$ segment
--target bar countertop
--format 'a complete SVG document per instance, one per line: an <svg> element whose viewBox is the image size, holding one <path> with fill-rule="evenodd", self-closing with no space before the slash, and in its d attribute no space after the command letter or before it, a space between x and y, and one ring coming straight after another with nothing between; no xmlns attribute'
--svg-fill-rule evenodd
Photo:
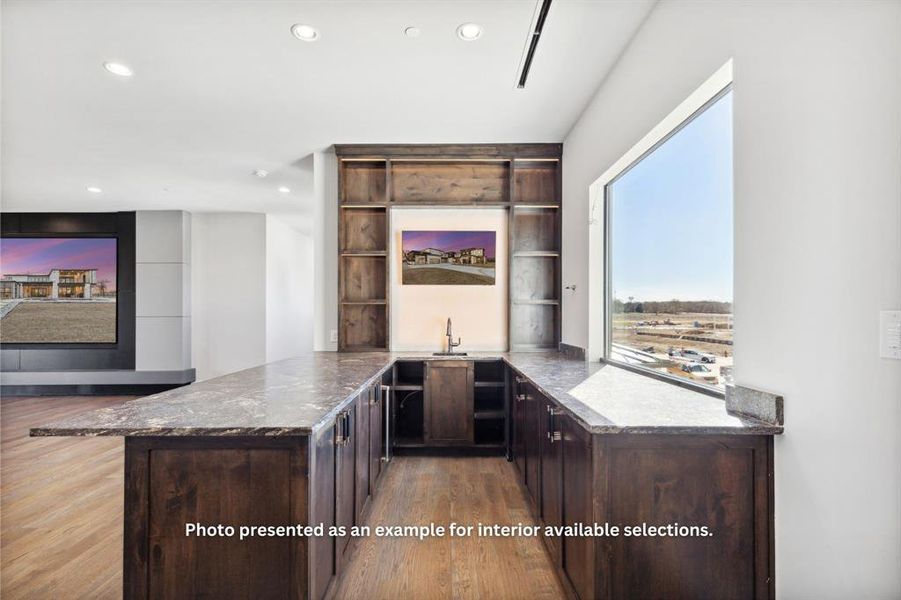
<svg viewBox="0 0 901 600"><path fill-rule="evenodd" d="M448 360L428 353L350 353L316 352L270 363L124 403L120 406L96 410L30 430L32 436L264 436L309 435L327 424L360 393L378 380L398 360ZM502 360L568 411L580 424L593 433L672 434L735 434L768 435L781 434L784 427L727 412L724 400L613 366L568 358L556 352L528 353L494 353L473 353L452 360Z"/></svg>

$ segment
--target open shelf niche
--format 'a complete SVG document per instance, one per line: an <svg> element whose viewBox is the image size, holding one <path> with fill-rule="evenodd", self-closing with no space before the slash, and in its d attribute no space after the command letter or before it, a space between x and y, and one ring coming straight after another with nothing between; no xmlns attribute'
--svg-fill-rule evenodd
<svg viewBox="0 0 901 600"><path fill-rule="evenodd" d="M395 447L421 447L424 443L424 363L420 361L397 361L394 367L393 401L394 429L392 437Z"/></svg>
<svg viewBox="0 0 901 600"><path fill-rule="evenodd" d="M475 445L480 446L503 446L505 442L505 433L507 429L506 382L506 371L502 362L498 361L478 361L474 361L474 429Z"/></svg>
<svg viewBox="0 0 901 600"><path fill-rule="evenodd" d="M511 206L510 233L509 345L511 351L557 350L560 341L561 297L561 230L562 224L560 200L560 160L531 160L513 161L513 202Z"/></svg>
<svg viewBox="0 0 901 600"><path fill-rule="evenodd" d="M340 163L340 197L338 242L339 250L339 351L388 350L388 303L388 215L386 206L387 164L385 160L353 160Z"/></svg>

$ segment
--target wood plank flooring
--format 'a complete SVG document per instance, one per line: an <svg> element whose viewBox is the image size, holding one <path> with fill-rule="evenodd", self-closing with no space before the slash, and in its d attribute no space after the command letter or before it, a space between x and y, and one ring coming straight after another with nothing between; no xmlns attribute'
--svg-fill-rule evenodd
<svg viewBox="0 0 901 600"><path fill-rule="evenodd" d="M28 428L84 411L120 404L130 398L116 397L42 397L38 398L4 398L0 404L0 563L0 595L3 599L32 598L121 598L122 586L123 438L28 438Z"/></svg>
<svg viewBox="0 0 901 600"><path fill-rule="evenodd" d="M516 537L505 538L449 537L420 540L416 538L380 538L374 536L358 539L358 546L332 597L339 599L446 599L469 598L496 599L557 599L567 597L540 539ZM377 525L449 525L452 521L462 525L493 524L535 524L516 479L513 465L501 457L446 457L398 456L393 459L373 505L367 524L374 530Z"/></svg>
<svg viewBox="0 0 901 600"><path fill-rule="evenodd" d="M0 597L5 599L32 598L121 598L122 585L123 444L121 438L28 438L28 428L87 410L119 404L127 397L45 397L41 398L3 398L0 411ZM341 599L406 599L506 598L554 599L566 596L539 538L449 538L425 540L370 537L360 539L352 559L331 597ZM369 525L443 524L456 523L534 524L510 463L499 457L394 457L370 512Z"/></svg>

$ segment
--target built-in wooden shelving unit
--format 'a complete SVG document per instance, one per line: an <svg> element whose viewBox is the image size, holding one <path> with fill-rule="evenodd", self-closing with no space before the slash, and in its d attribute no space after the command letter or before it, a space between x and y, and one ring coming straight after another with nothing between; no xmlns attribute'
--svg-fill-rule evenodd
<svg viewBox="0 0 901 600"><path fill-rule="evenodd" d="M389 215L392 206L503 207L509 211L509 316L509 348L514 351L556 349L560 339L561 209L561 144L503 144L495 145L336 145L339 167L339 351L387 350L390 346L390 298Z"/></svg>

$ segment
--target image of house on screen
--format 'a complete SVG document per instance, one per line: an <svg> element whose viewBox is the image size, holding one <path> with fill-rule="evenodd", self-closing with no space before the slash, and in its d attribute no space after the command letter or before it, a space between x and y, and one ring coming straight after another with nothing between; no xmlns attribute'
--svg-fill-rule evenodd
<svg viewBox="0 0 901 600"><path fill-rule="evenodd" d="M470 264L475 265L487 263L485 248L468 248L455 251L445 251L433 248L427 248L419 251L414 250L406 253L405 258L407 262L414 264L439 264L443 263L454 264Z"/></svg>
<svg viewBox="0 0 901 600"><path fill-rule="evenodd" d="M53 269L47 274L5 274L0 281L0 298L5 299L22 299L29 298L40 299L44 298L49 299L69 298L80 299L91 299L93 295L92 288L97 282L97 269Z"/></svg>

